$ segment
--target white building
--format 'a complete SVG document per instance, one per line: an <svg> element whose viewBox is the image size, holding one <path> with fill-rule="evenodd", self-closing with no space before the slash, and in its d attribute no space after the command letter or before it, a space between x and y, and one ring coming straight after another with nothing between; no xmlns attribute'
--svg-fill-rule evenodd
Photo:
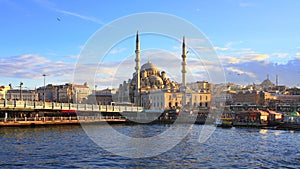
<svg viewBox="0 0 300 169"><path fill-rule="evenodd" d="M178 108L182 107L182 105L183 93L179 92L173 92L166 90L157 90L149 93L150 109L160 109L158 110L173 108ZM211 98L211 94L209 93L199 93L188 90L186 94L186 104L192 107L198 108L199 107L206 108L210 107Z"/></svg>
<svg viewBox="0 0 300 169"><path fill-rule="evenodd" d="M9 100L15 100L32 101L37 101L38 99L38 92L37 94L35 90L27 90L11 89L13 90L8 90L6 94L6 99Z"/></svg>
<svg viewBox="0 0 300 169"><path fill-rule="evenodd" d="M85 103L88 99L88 97L91 93L92 95L92 92L89 87L87 83L85 83L82 85L74 84L73 87L73 96L75 103Z"/></svg>

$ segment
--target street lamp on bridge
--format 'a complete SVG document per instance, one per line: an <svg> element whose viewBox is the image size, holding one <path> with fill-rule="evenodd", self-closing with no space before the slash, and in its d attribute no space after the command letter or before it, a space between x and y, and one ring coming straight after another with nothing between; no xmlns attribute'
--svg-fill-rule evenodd
<svg viewBox="0 0 300 169"><path fill-rule="evenodd" d="M47 75L45 74L41 75L44 77L44 85L43 98L43 106L45 107L46 91L46 87L45 78Z"/></svg>
<svg viewBox="0 0 300 169"><path fill-rule="evenodd" d="M23 82L20 82L20 87L19 85L20 89L20 100L22 101L23 100L22 97L22 90Z"/></svg>

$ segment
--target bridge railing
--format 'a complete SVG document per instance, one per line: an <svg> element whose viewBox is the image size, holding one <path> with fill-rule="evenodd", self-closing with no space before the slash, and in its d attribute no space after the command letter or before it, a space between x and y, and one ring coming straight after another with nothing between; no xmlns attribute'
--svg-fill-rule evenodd
<svg viewBox="0 0 300 169"><path fill-rule="evenodd" d="M125 118L121 116L71 116L65 117L59 116L57 117L21 117L16 117L0 118L0 122L16 122L23 121L21 122L32 121L44 121L42 122L51 121L69 121L73 120L86 121L90 121L105 120L109 120L116 119L114 120L123 119Z"/></svg>
<svg viewBox="0 0 300 169"><path fill-rule="evenodd" d="M66 110L70 110L91 111L112 112L134 111L143 111L143 107L133 106L119 106L105 105L85 104L65 103L49 102L31 101L23 101L9 100L11 101L4 100L0 100L0 108L15 108L36 109L45 109Z"/></svg>

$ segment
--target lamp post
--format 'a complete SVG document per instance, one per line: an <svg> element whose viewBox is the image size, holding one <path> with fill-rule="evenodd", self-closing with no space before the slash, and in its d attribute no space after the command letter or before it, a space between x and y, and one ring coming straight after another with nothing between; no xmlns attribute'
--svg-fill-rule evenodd
<svg viewBox="0 0 300 169"><path fill-rule="evenodd" d="M46 94L45 96L46 92L46 87L45 80L46 74L41 75L44 77L44 85L43 98L43 104L45 108L45 102L46 96L45 98Z"/></svg>
<svg viewBox="0 0 300 169"><path fill-rule="evenodd" d="M23 82L20 82L20 100L22 101L23 100L22 97L22 88Z"/></svg>

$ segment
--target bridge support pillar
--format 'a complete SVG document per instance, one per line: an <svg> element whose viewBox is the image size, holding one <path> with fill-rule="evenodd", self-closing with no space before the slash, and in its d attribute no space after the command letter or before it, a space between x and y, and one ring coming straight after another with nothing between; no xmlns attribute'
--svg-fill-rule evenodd
<svg viewBox="0 0 300 169"><path fill-rule="evenodd" d="M5 114L4 122L7 122L8 114L6 111Z"/></svg>

